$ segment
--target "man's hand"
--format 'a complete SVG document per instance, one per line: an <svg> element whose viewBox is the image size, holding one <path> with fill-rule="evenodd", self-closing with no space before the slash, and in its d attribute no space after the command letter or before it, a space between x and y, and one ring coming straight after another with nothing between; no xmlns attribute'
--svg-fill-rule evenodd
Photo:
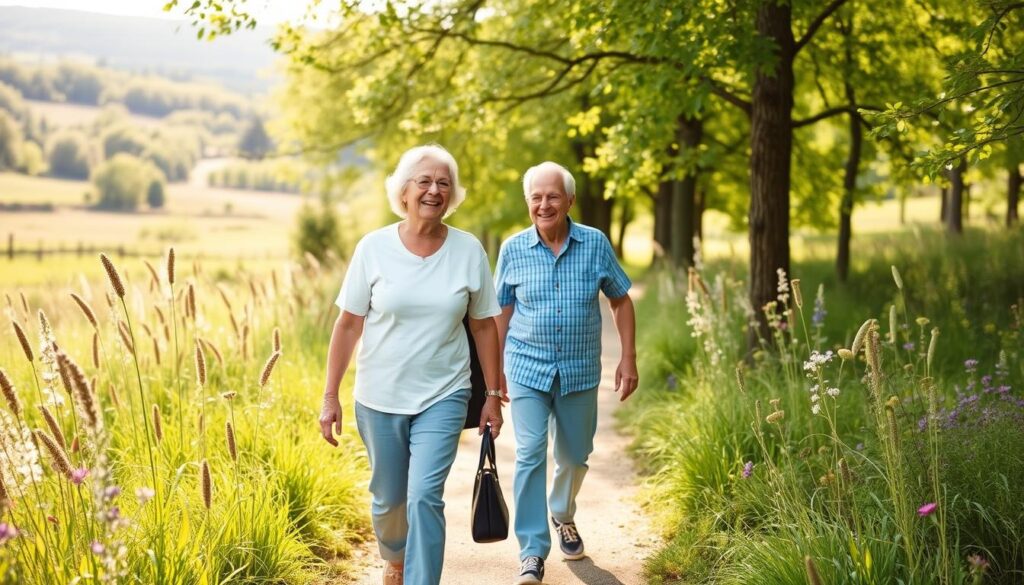
<svg viewBox="0 0 1024 585"><path fill-rule="evenodd" d="M638 387L638 373L635 355L632 357L623 357L616 368L615 381L615 392L621 391L620 401L626 401Z"/></svg>
<svg viewBox="0 0 1024 585"><path fill-rule="evenodd" d="M501 410L503 405L500 399L493 397L487 397L486 401L482 409L478 432L479 435L483 435L487 424L491 424L491 430L492 438L496 438L500 434L500 430L503 423L503 418Z"/></svg>

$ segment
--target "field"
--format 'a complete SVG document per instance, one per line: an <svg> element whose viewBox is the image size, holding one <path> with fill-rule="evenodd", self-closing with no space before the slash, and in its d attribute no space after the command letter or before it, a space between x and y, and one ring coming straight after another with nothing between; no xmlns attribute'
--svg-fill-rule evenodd
<svg viewBox="0 0 1024 585"><path fill-rule="evenodd" d="M47 102L32 100L26 100L26 104L30 107L34 116L44 118L49 126L56 127L85 126L91 124L103 111L103 107L88 106L79 104ZM129 118L133 124L148 127L160 125L160 119L147 116L132 114Z"/></svg>

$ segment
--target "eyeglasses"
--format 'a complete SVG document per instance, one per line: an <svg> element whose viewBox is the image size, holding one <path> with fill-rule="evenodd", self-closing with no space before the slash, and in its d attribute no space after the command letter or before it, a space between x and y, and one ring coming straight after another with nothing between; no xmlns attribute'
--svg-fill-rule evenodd
<svg viewBox="0 0 1024 585"><path fill-rule="evenodd" d="M448 192L451 188L451 184L449 180L444 178L433 180L426 176L422 177L411 179L411 180L419 189L424 191L429 190L432 184L436 184L439 191L444 192Z"/></svg>

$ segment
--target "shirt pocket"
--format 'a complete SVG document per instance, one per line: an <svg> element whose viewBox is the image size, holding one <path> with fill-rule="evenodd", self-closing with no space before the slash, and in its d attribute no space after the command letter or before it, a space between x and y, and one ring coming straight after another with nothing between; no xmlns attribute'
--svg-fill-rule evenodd
<svg viewBox="0 0 1024 585"><path fill-rule="evenodd" d="M565 277L567 289L564 291L567 298L576 303L586 303L595 299L597 295L600 283L600 275L597 271L590 269L573 271Z"/></svg>

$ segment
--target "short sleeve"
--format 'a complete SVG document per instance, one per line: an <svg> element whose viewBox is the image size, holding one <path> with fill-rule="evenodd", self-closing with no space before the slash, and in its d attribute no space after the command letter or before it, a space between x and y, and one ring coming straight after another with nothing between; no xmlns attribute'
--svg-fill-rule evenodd
<svg viewBox="0 0 1024 585"><path fill-rule="evenodd" d="M601 289L605 296L612 299L619 298L627 294L632 285L631 281L622 268L607 238L602 235L601 240L601 262L602 266L601 273Z"/></svg>
<svg viewBox="0 0 1024 585"><path fill-rule="evenodd" d="M513 304L515 300L515 290L508 280L508 262L509 264L508 240L500 248L498 258L496 265L494 280L498 304L502 307L505 307Z"/></svg>
<svg viewBox="0 0 1024 585"><path fill-rule="evenodd" d="M482 319L495 316L501 313L497 298L487 257L482 248L480 248L480 257L478 263L478 281L480 285L478 290L470 295L468 311L469 317L475 319Z"/></svg>
<svg viewBox="0 0 1024 585"><path fill-rule="evenodd" d="M356 247L349 264L339 293L335 303L340 309L359 316L365 316L369 312L371 292L365 269L365 248L364 241L360 241Z"/></svg>

